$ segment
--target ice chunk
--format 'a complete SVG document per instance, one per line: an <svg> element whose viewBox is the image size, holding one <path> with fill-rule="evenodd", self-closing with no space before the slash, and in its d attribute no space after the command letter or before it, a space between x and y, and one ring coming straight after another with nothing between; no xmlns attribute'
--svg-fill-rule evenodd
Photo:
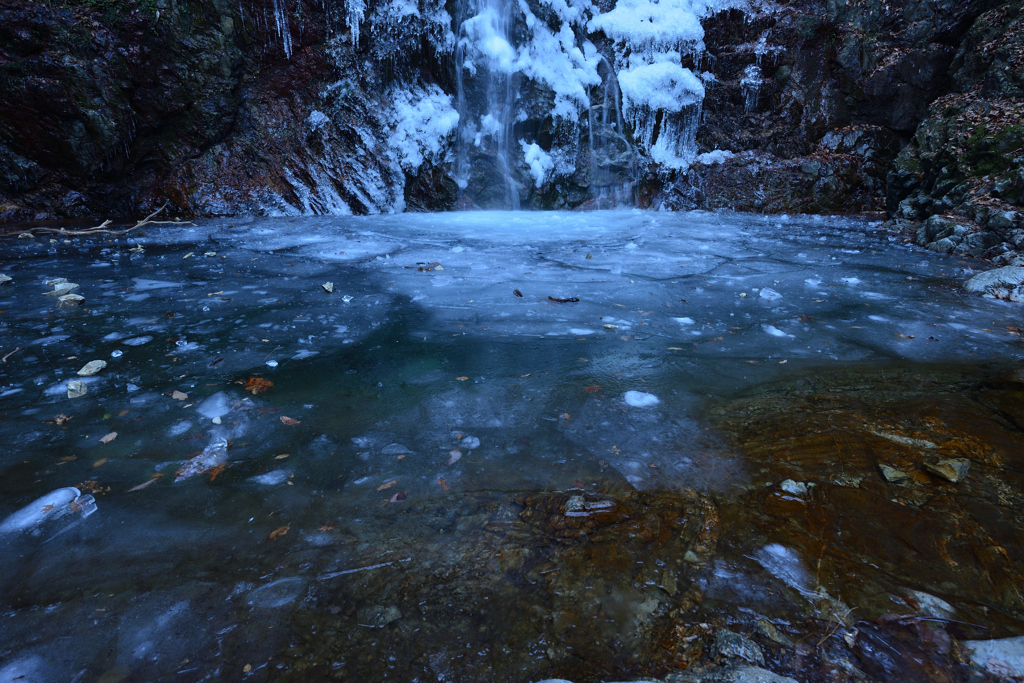
<svg viewBox="0 0 1024 683"><path fill-rule="evenodd" d="M213 418L222 417L231 411L231 407L229 398L225 392L221 391L210 396L202 402L196 407L196 411L200 414L208 418Z"/></svg>
<svg viewBox="0 0 1024 683"><path fill-rule="evenodd" d="M624 393L624 399L627 405L640 408L649 407L656 405L661 402L659 398L653 394L632 390Z"/></svg>
<svg viewBox="0 0 1024 683"><path fill-rule="evenodd" d="M306 580L300 577L288 577L271 582L250 592L246 599L247 604L257 607L268 608L275 608L282 607L294 601L301 595L307 584Z"/></svg>
<svg viewBox="0 0 1024 683"><path fill-rule="evenodd" d="M812 589L813 582L812 578L805 568L799 556L796 552L778 544L769 544L756 553L755 558L768 572L805 596L817 595Z"/></svg>
<svg viewBox="0 0 1024 683"><path fill-rule="evenodd" d="M254 483L265 486L276 486L285 483L288 479L290 475L290 471L281 469L273 471L260 475L255 476L250 479Z"/></svg>
<svg viewBox="0 0 1024 683"><path fill-rule="evenodd" d="M481 443L480 439L474 436L464 436L459 444L464 448L471 450L476 449L480 447Z"/></svg>
<svg viewBox="0 0 1024 683"><path fill-rule="evenodd" d="M224 436L218 436L207 446L201 454L189 460L180 467L176 473L175 482L181 481L188 478L214 469L226 462L227 458L228 441Z"/></svg>
<svg viewBox="0 0 1024 683"><path fill-rule="evenodd" d="M676 317L672 319L684 326L693 325L695 321L689 317Z"/></svg>
<svg viewBox="0 0 1024 683"><path fill-rule="evenodd" d="M93 496L89 495L82 496L79 490L73 487L64 487L50 492L10 515L0 525L0 533L13 533L34 530L46 522L77 514L84 519L97 510Z"/></svg>
<svg viewBox="0 0 1024 683"><path fill-rule="evenodd" d="M380 452L384 455L403 455L412 453L412 451L402 444L397 443L393 443L384 447Z"/></svg>
<svg viewBox="0 0 1024 683"><path fill-rule="evenodd" d="M774 301L782 298L781 294L774 290L769 288L762 288L759 295L760 297L769 301Z"/></svg>
<svg viewBox="0 0 1024 683"><path fill-rule="evenodd" d="M776 337L783 337L787 336L786 333L780 330L774 326L769 324L763 324L762 327L763 330L770 335Z"/></svg>
<svg viewBox="0 0 1024 683"><path fill-rule="evenodd" d="M149 335L144 336L136 337L124 340L122 344L134 347L143 345L152 341L153 337Z"/></svg>

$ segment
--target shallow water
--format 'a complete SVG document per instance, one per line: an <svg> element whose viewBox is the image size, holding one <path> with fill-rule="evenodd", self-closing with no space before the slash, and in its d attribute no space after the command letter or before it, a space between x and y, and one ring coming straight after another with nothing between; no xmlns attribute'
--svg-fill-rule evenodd
<svg viewBox="0 0 1024 683"><path fill-rule="evenodd" d="M15 279L0 288L0 415L0 521L53 490L71 486L95 498L96 511L29 509L37 521L1 535L0 675L27 681L285 680L524 681L560 677L579 682L657 675L711 658L715 630L726 626L758 640L770 669L806 680L957 680L967 675L938 636L989 638L1024 634L1020 579L1024 381L1016 305L963 295L957 286L977 263L924 252L864 221L625 211L586 214L476 213L317 219L235 219L160 229L118 240L8 241L1 271ZM60 276L80 284L81 307L59 310L43 282ZM951 457L971 460L968 478L954 485L926 472L924 464ZM74 374L96 358L109 364L92 378ZM882 477L882 463L908 474L897 484ZM67 398L68 381L85 381L86 396Z"/></svg>

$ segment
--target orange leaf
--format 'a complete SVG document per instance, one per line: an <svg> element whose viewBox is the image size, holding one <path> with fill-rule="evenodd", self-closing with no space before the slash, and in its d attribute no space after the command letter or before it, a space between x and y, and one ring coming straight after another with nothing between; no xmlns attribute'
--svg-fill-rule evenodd
<svg viewBox="0 0 1024 683"><path fill-rule="evenodd" d="M109 458L101 458L93 463L93 467L99 467L106 463L108 459Z"/></svg>
<svg viewBox="0 0 1024 683"><path fill-rule="evenodd" d="M439 478L438 482L437 480L437 485L439 485L446 492L451 488L444 478Z"/></svg>
<svg viewBox="0 0 1024 683"><path fill-rule="evenodd" d="M273 386L273 382L260 377L250 377L247 381L244 386L245 391L251 392L254 395L264 392L269 388Z"/></svg>
<svg viewBox="0 0 1024 683"><path fill-rule="evenodd" d="M592 386L587 386L584 388L587 393L594 393L600 390L601 389L601 385L590 385Z"/></svg>
<svg viewBox="0 0 1024 683"><path fill-rule="evenodd" d="M280 419L282 423L288 426L292 426L301 424L301 422L292 418L284 416L281 416Z"/></svg>
<svg viewBox="0 0 1024 683"><path fill-rule="evenodd" d="M210 482L214 481L218 475L226 469L226 464L221 464L210 471Z"/></svg>
<svg viewBox="0 0 1024 683"><path fill-rule="evenodd" d="M377 488L377 491L382 491L392 487L397 483L397 480L392 480L383 484Z"/></svg>
<svg viewBox="0 0 1024 683"><path fill-rule="evenodd" d="M454 378L458 381L466 381L470 378L467 376L461 376Z"/></svg>
<svg viewBox="0 0 1024 683"><path fill-rule="evenodd" d="M285 526L277 528L270 533L267 538L268 541L274 541L283 536L287 534L290 528L290 524Z"/></svg>

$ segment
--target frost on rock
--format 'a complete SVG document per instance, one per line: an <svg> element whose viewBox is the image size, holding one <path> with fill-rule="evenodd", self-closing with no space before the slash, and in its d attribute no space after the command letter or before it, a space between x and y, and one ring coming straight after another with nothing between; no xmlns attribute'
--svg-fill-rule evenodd
<svg viewBox="0 0 1024 683"><path fill-rule="evenodd" d="M39 533L39 528L45 523L74 515L84 518L96 511L96 504L92 495L82 495L78 489L71 487L65 487L51 492L41 497L4 519L0 524L0 534L15 533L28 531L34 534Z"/></svg>
<svg viewBox="0 0 1024 683"><path fill-rule="evenodd" d="M523 149L526 163L528 165L530 174L534 178L536 187L540 188L543 184L546 177L551 172L555 165L550 154L546 152L536 143L528 144L524 141L520 139L520 144Z"/></svg>
<svg viewBox="0 0 1024 683"><path fill-rule="evenodd" d="M615 42L618 79L622 92L624 113L633 128L636 141L658 162L670 168L686 168L695 156L695 136L705 92L703 81L682 65L682 55L689 54L698 62L704 51L704 31L699 21L712 13L742 4L733 0L620 0L613 10L590 20L590 30L601 31Z"/></svg>
<svg viewBox="0 0 1024 683"><path fill-rule="evenodd" d="M416 173L425 161L440 161L445 155L448 140L457 127L459 120L459 114L452 105L451 97L443 92L435 83L427 87L395 88L391 91L394 108L392 114L392 131L388 139L403 169L412 174Z"/></svg>

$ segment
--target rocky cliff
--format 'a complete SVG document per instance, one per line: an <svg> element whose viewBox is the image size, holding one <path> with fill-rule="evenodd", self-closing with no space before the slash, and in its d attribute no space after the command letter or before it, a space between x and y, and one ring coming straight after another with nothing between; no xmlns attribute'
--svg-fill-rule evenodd
<svg viewBox="0 0 1024 683"><path fill-rule="evenodd" d="M520 205L525 208L591 208L624 201L663 209L722 208L770 212L888 212L908 230L927 220L917 239L937 249L1012 259L1023 227L1015 211L1024 196L1021 105L1022 55L1020 2L929 0L806 0L702 3L703 36L677 31L677 44L648 45L615 29L635 2L530 0L515 4L475 0L245 0L238 5L219 0L0 0L0 219L15 220L133 215L166 201L179 215L363 213ZM662 69L665 54L676 55L668 89L675 101L643 100L621 74ZM508 56L487 48L501 42L519 51Z"/></svg>

